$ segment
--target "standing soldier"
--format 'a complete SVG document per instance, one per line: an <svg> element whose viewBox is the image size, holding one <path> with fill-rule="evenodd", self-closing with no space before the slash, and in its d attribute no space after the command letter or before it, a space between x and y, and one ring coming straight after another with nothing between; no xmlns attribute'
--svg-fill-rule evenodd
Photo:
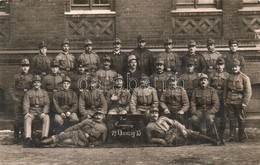
<svg viewBox="0 0 260 165"><path fill-rule="evenodd" d="M32 127L32 123L35 118L42 120L42 139L47 138L48 136L50 121L49 114L48 116L49 110L49 98L47 92L43 89L41 89L41 78L38 74L33 77L33 88L26 92L23 102L23 108L24 120L25 136L25 140L24 147L30 147L31 143Z"/></svg>
<svg viewBox="0 0 260 165"><path fill-rule="evenodd" d="M55 58L55 61L58 62L61 72L67 75L68 75L72 74L75 66L75 58L70 52L69 54L70 45L69 41L66 39L61 43L62 51L62 52L58 54Z"/></svg>
<svg viewBox="0 0 260 165"><path fill-rule="evenodd" d="M150 109L155 107L159 108L158 107L159 102L156 90L152 87L150 85L150 80L148 76L143 74L141 77L140 83L140 87L139 87L135 89L134 90L131 97L130 106L130 110L132 114L142 114L148 116L150 112Z"/></svg>
<svg viewBox="0 0 260 165"><path fill-rule="evenodd" d="M118 38L117 37L113 43L114 50L112 51L110 55L111 59L111 68L116 71L116 72L121 74L126 73L128 64L128 59L127 54L123 53L121 50L121 40Z"/></svg>
<svg viewBox="0 0 260 165"><path fill-rule="evenodd" d="M138 47L131 51L130 54L131 56L132 54L136 56L138 67L141 71L143 73L149 76L154 72L154 66L153 57L151 51L146 48L145 49L146 42L143 36L139 35L137 39L138 45Z"/></svg>
<svg viewBox="0 0 260 165"><path fill-rule="evenodd" d="M166 39L165 44L164 42L165 52L160 53L158 56L158 58L163 58L165 62L165 68L166 72L173 73L173 74L177 74L179 73L180 65L180 58L176 53L172 51L173 43L172 39Z"/></svg>
<svg viewBox="0 0 260 165"><path fill-rule="evenodd" d="M243 73L245 66L245 61L244 57L237 52L238 47L238 43L237 40L233 39L230 39L229 42L229 47L230 51L225 57L225 62L226 62L225 64L227 72L231 74L232 72L233 74L233 68L232 70L234 63L235 59L239 61L240 63L240 69Z"/></svg>
<svg viewBox="0 0 260 165"><path fill-rule="evenodd" d="M124 89L123 84L123 78L119 73L114 79L114 87L111 89L109 91L107 95L108 105L108 114L127 114L129 111L129 104L131 96L130 91L126 89Z"/></svg>
<svg viewBox="0 0 260 165"><path fill-rule="evenodd" d="M221 57L217 59L216 64L216 71L211 73L209 77L210 86L217 90L218 95L220 104L220 106L219 110L216 114L216 116L220 118L219 129L219 135L222 142L224 142L224 135L226 124L226 108L224 104L223 93L224 95L224 88L229 75L228 73L224 71L225 66L225 62L224 58Z"/></svg>
<svg viewBox="0 0 260 165"><path fill-rule="evenodd" d="M216 67L216 62L218 58L222 57L222 55L218 52L215 50L215 40L211 38L208 38L207 43L207 47L208 51L202 54L205 59L206 63L207 69L206 73L209 75L213 72L215 71Z"/></svg>
<svg viewBox="0 0 260 165"><path fill-rule="evenodd" d="M107 102L101 90L99 90L100 84L99 79L95 77L91 79L90 85L90 89L82 92L79 98L79 111L82 116L82 120L85 119L89 119L93 117L94 113L98 111L102 111L104 113L102 114L107 114Z"/></svg>
<svg viewBox="0 0 260 165"><path fill-rule="evenodd" d="M74 124L78 122L79 120L77 114L76 115L78 108L78 98L76 94L73 90L70 89L71 79L67 76L63 78L62 83L62 89L54 93L53 100L55 114L54 118L56 123L57 123L59 128L56 128L61 132L65 129L71 124ZM64 125L64 122L66 119L71 123L68 125Z"/></svg>
<svg viewBox="0 0 260 165"><path fill-rule="evenodd" d="M105 96L106 96L106 95L108 91L108 90L112 88L114 84L114 78L117 74L116 72L110 69L111 63L111 59L110 57L106 55L103 59L103 69L99 69L98 72L97 70L95 75L100 81L101 79L101 89L102 89Z"/></svg>
<svg viewBox="0 0 260 165"><path fill-rule="evenodd" d="M25 94L31 87L32 80L33 76L29 73L28 72L30 67L29 66L30 64L28 59L23 59L21 62L21 71L20 73L15 75L14 78L14 82L10 87L10 93L13 101L14 119L14 126L13 124L14 130L14 143L17 144L20 142L23 135L23 125L24 121L23 108L23 99ZM21 130L21 138L19 137L19 133Z"/></svg>
<svg viewBox="0 0 260 165"><path fill-rule="evenodd" d="M188 62L191 59L195 62L194 69L195 72L200 73L205 73L206 71L206 63L204 57L200 54L196 52L197 47L196 46L196 42L194 40L190 40L188 43L188 54L187 54L182 57L181 64L181 73L184 73L187 68Z"/></svg>
<svg viewBox="0 0 260 165"><path fill-rule="evenodd" d="M39 45L39 54L33 57L31 63L31 70L33 74L41 75L44 76L50 73L51 72L51 68L50 63L51 65L51 59L47 56L46 52L47 54L47 45L43 42L42 41Z"/></svg>
<svg viewBox="0 0 260 165"><path fill-rule="evenodd" d="M134 89L138 87L140 84L139 85L139 81L141 78L142 73L137 67L137 63L136 56L134 55L130 55L128 58L128 66L127 73L123 75L124 81L125 81L124 85L125 83L125 88L127 88L132 93Z"/></svg>
<svg viewBox="0 0 260 165"><path fill-rule="evenodd" d="M235 120L237 120L239 129L239 141L241 142L245 142L245 134L244 130L245 126L245 118L246 116L245 111L246 107L248 104L252 94L252 90L250 81L249 77L240 71L241 65L240 61L239 61L235 59L233 62L233 72L227 80L227 81L224 92L224 102L227 107L229 115L230 131L230 136L228 140L229 141L234 141L235 139Z"/></svg>
<svg viewBox="0 0 260 165"><path fill-rule="evenodd" d="M95 73L98 68L100 68L100 59L98 55L91 49L93 49L93 45L92 43L88 38L84 43L85 52L80 55L77 60L77 63L81 63L86 66L86 71L91 73Z"/></svg>
<svg viewBox="0 0 260 165"><path fill-rule="evenodd" d="M201 74L200 79L200 87L196 88L193 92L191 100L191 112L193 116L191 118L191 125L192 123L194 129L197 130L202 131L201 126L202 126L204 122L202 121L206 121L206 127L207 135L212 135L213 128L215 127L214 119L215 117L215 113L218 112L219 108L219 99L216 90L208 85L209 84L208 80L208 76L205 74Z"/></svg>
<svg viewBox="0 0 260 165"><path fill-rule="evenodd" d="M155 63L156 67L156 72L154 73L150 76L152 83L152 88L153 86L156 90L158 95L158 98L160 98L163 92L166 88L166 82L170 74L165 72L164 71L164 66L165 62L162 58L158 58Z"/></svg>
<svg viewBox="0 0 260 165"><path fill-rule="evenodd" d="M177 80L174 78L176 77L171 76L168 80L168 85L165 91L163 92L161 97L160 98L160 106L163 111L163 115L167 115L168 116L172 119L177 120L182 123L184 123L184 113L188 111L189 107L189 100L186 92L182 87L178 86L177 85Z"/></svg>

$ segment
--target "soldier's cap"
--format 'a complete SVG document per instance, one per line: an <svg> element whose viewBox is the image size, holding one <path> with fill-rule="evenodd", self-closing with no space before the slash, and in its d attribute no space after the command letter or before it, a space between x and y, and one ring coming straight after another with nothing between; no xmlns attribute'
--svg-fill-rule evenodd
<svg viewBox="0 0 260 165"><path fill-rule="evenodd" d="M97 110L99 111L95 111L94 114L94 115L97 114L103 114L105 113L101 110Z"/></svg>
<svg viewBox="0 0 260 165"><path fill-rule="evenodd" d="M65 45L63 44L68 44L69 46L70 43L68 39L66 39L61 42L61 46Z"/></svg>
<svg viewBox="0 0 260 165"><path fill-rule="evenodd" d="M188 43L188 47L195 46L196 46L196 42L194 40L190 40Z"/></svg>
<svg viewBox="0 0 260 165"><path fill-rule="evenodd" d="M28 59L24 59L22 60L21 61L21 66L29 66L30 64L29 60Z"/></svg>
<svg viewBox="0 0 260 165"><path fill-rule="evenodd" d="M206 74L202 73L201 74L199 77L200 80L204 79L208 79L208 76Z"/></svg>
<svg viewBox="0 0 260 165"><path fill-rule="evenodd" d="M66 76L62 78L62 82L67 82L71 83L71 78L67 76Z"/></svg>
<svg viewBox="0 0 260 165"><path fill-rule="evenodd" d="M34 75L32 81L32 82L39 81L41 82L41 76L37 75Z"/></svg>
<svg viewBox="0 0 260 165"><path fill-rule="evenodd" d="M43 40L39 45L39 49L41 49L45 47L47 47L47 46Z"/></svg>
<svg viewBox="0 0 260 165"><path fill-rule="evenodd" d="M157 112L159 112L159 109L156 107L154 107L150 109L150 113Z"/></svg>
<svg viewBox="0 0 260 165"><path fill-rule="evenodd" d="M237 44L238 46L238 41L234 39L230 39L229 42L229 46L233 44Z"/></svg>
<svg viewBox="0 0 260 165"><path fill-rule="evenodd" d="M194 66L195 65L195 61L193 59L189 59L187 63L188 66Z"/></svg>
<svg viewBox="0 0 260 165"><path fill-rule="evenodd" d="M97 78L99 77L92 77L90 80L91 83L100 83L99 79Z"/></svg>
<svg viewBox="0 0 260 165"><path fill-rule="evenodd" d="M164 66L164 59L162 58L157 58L155 64L163 64Z"/></svg>
<svg viewBox="0 0 260 165"><path fill-rule="evenodd" d="M118 38L116 38L113 43L114 44L121 44L121 40Z"/></svg>
<svg viewBox="0 0 260 165"><path fill-rule="evenodd" d="M114 82L115 81L119 79L123 80L123 76L121 74L117 74L114 78Z"/></svg>
<svg viewBox="0 0 260 165"><path fill-rule="evenodd" d="M57 61L53 60L51 63L51 67L59 67L59 63Z"/></svg>
<svg viewBox="0 0 260 165"><path fill-rule="evenodd" d="M92 41L88 39L86 41L85 39L84 46L85 47L89 45L93 45Z"/></svg>
<svg viewBox="0 0 260 165"><path fill-rule="evenodd" d="M150 80L150 79L147 75L143 74L141 76L141 80Z"/></svg>
<svg viewBox="0 0 260 165"><path fill-rule="evenodd" d="M77 65L78 68L82 68L86 66L85 65L83 62L79 62Z"/></svg>
<svg viewBox="0 0 260 165"><path fill-rule="evenodd" d="M143 36L141 35L140 34L137 38L137 42L141 43L139 42L145 42L145 40Z"/></svg>
<svg viewBox="0 0 260 165"><path fill-rule="evenodd" d="M225 59L221 57L217 59L216 63L217 65L221 65L225 64Z"/></svg>
<svg viewBox="0 0 260 165"><path fill-rule="evenodd" d="M215 44L215 40L212 38L208 38L207 41L207 45Z"/></svg>
<svg viewBox="0 0 260 165"><path fill-rule="evenodd" d="M175 81L176 80L174 76L172 74L168 79L169 82Z"/></svg>
<svg viewBox="0 0 260 165"><path fill-rule="evenodd" d="M165 45L172 44L173 43L172 39L168 38L167 38L164 43Z"/></svg>
<svg viewBox="0 0 260 165"><path fill-rule="evenodd" d="M233 67L236 66L240 66L240 61L236 59L234 59L232 67L233 65Z"/></svg>
<svg viewBox="0 0 260 165"><path fill-rule="evenodd" d="M137 60L135 55L132 54L128 56L128 62L131 62L133 60Z"/></svg>
<svg viewBox="0 0 260 165"><path fill-rule="evenodd" d="M107 55L104 56L102 61L104 62L107 61L111 62L111 57Z"/></svg>

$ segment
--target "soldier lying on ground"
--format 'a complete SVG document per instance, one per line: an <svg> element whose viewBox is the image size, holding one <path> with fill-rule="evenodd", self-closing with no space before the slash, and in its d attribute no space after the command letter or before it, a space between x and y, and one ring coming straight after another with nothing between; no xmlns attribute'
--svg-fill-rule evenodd
<svg viewBox="0 0 260 165"><path fill-rule="evenodd" d="M75 126L70 127L59 134L55 135L52 136L41 141L35 141L35 146L38 147L44 147L53 144L52 147L58 146L61 147L83 147L100 145L104 143L106 139L107 135L107 128L105 124L103 123L104 113L101 111L96 111L94 114L94 118L92 119L87 119L78 124L74 125Z"/></svg>
<svg viewBox="0 0 260 165"><path fill-rule="evenodd" d="M176 146L188 144L197 140L201 140L200 141L213 143L215 145L219 145L219 142L207 136L203 135L198 132L193 131L189 129L186 129L184 125L175 120L172 120L164 116L159 117L159 115L158 108L154 108L150 110L150 121L147 126L146 128L146 132L147 138L148 143L159 144L167 146Z"/></svg>

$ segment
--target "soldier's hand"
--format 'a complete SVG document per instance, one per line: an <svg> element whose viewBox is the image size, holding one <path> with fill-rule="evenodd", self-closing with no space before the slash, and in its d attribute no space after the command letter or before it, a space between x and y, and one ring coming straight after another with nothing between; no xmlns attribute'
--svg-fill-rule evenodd
<svg viewBox="0 0 260 165"><path fill-rule="evenodd" d="M89 135L88 132L87 134L86 132L85 135L88 139Z"/></svg>
<svg viewBox="0 0 260 165"><path fill-rule="evenodd" d="M68 111L66 114L66 115L68 118L71 114L72 113Z"/></svg>
<svg viewBox="0 0 260 165"><path fill-rule="evenodd" d="M66 117L65 113L61 113L61 116L64 120Z"/></svg>
<svg viewBox="0 0 260 165"><path fill-rule="evenodd" d="M170 113L169 109L165 109L164 112L164 114L170 114Z"/></svg>
<svg viewBox="0 0 260 165"><path fill-rule="evenodd" d="M184 130L182 130L182 133L185 138L187 137L187 132L184 128Z"/></svg>
<svg viewBox="0 0 260 165"><path fill-rule="evenodd" d="M45 117L45 113L42 113L40 116L41 120L42 119Z"/></svg>
<svg viewBox="0 0 260 165"><path fill-rule="evenodd" d="M114 94L113 94L111 98L112 101L114 101L118 100L118 96Z"/></svg>
<svg viewBox="0 0 260 165"><path fill-rule="evenodd" d="M242 102L242 107L246 107L247 105L243 103Z"/></svg>
<svg viewBox="0 0 260 165"><path fill-rule="evenodd" d="M181 110L177 112L179 113L178 114L184 115L183 114L185 113Z"/></svg>
<svg viewBox="0 0 260 165"><path fill-rule="evenodd" d="M167 145L167 142L163 139L159 139L159 143L163 145Z"/></svg>

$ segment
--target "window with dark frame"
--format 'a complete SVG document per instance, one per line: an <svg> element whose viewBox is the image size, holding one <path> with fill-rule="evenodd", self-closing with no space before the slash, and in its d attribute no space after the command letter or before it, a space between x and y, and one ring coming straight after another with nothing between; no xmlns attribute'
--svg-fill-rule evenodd
<svg viewBox="0 0 260 165"><path fill-rule="evenodd" d="M260 0L243 0L243 7L259 7L260 5Z"/></svg>
<svg viewBox="0 0 260 165"><path fill-rule="evenodd" d="M112 0L71 0L71 10L111 10L111 6Z"/></svg>
<svg viewBox="0 0 260 165"><path fill-rule="evenodd" d="M177 0L176 5L177 10L179 8L217 8L217 1L219 0Z"/></svg>
<svg viewBox="0 0 260 165"><path fill-rule="evenodd" d="M7 8L9 1L10 0L0 0L0 12L7 12Z"/></svg>

